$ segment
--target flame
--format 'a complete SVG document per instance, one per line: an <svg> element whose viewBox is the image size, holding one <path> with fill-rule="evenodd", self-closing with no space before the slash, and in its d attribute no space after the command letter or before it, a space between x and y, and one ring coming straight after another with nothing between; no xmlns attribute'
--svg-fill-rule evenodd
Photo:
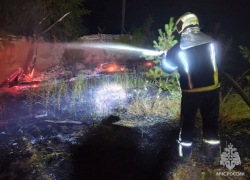
<svg viewBox="0 0 250 180"><path fill-rule="evenodd" d="M32 78L34 74L34 67L29 75L30 78Z"/></svg>
<svg viewBox="0 0 250 180"><path fill-rule="evenodd" d="M21 74L23 75L23 79L22 77L23 81L29 81L29 82L35 79L32 79L34 75L35 68L33 68L30 74L26 75L27 74Z"/></svg>
<svg viewBox="0 0 250 180"><path fill-rule="evenodd" d="M147 62L146 65L148 66L152 66L154 64L151 62Z"/></svg>
<svg viewBox="0 0 250 180"><path fill-rule="evenodd" d="M109 66L107 70L110 72L113 72L117 70L117 65L115 64L113 64Z"/></svg>

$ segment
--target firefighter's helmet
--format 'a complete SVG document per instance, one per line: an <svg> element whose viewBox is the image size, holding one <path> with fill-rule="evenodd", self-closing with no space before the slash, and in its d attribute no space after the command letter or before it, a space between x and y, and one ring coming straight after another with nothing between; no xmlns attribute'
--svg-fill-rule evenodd
<svg viewBox="0 0 250 180"><path fill-rule="evenodd" d="M190 12L188 12L184 14L176 21L175 27L176 26L177 31L179 34L183 32L186 28L191 27L199 26L199 21L196 15Z"/></svg>

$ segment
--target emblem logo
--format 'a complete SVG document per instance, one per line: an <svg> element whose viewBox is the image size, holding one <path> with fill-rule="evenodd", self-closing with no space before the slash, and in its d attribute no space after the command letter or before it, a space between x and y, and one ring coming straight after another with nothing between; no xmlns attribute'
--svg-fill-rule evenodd
<svg viewBox="0 0 250 180"><path fill-rule="evenodd" d="M241 162L240 158L239 153L238 153L236 148L233 148L233 145L230 143L228 146L228 148L224 148L224 151L226 151L221 154L220 166L221 165L225 166L230 170L232 170L236 165L240 165L241 163Z"/></svg>

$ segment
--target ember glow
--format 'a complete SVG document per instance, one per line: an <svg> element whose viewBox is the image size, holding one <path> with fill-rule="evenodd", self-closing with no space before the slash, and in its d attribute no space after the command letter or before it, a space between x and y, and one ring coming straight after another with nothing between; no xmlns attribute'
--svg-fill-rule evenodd
<svg viewBox="0 0 250 180"><path fill-rule="evenodd" d="M148 66L152 66L154 64L150 62L147 62L146 65Z"/></svg>
<svg viewBox="0 0 250 180"><path fill-rule="evenodd" d="M10 81L8 82L14 81L17 77L19 79L22 75L24 71L23 68L20 68L10 76L8 80Z"/></svg>
<svg viewBox="0 0 250 180"><path fill-rule="evenodd" d="M112 72L114 71L114 68L112 67L110 67L109 71Z"/></svg>
<svg viewBox="0 0 250 180"><path fill-rule="evenodd" d="M38 84L32 84L30 85L20 85L14 86L15 89L19 91L24 89L31 88L37 88L41 86Z"/></svg>

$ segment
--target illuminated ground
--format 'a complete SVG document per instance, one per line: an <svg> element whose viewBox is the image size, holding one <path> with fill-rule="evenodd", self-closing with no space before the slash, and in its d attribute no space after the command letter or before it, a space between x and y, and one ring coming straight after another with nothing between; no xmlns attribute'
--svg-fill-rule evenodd
<svg viewBox="0 0 250 180"><path fill-rule="evenodd" d="M208 162L200 159L201 143L200 121L196 123L194 138L194 152L192 158L188 160L183 160L178 157L177 144L176 140L179 132L179 120L170 120L170 118L159 115L142 116L140 115L131 115L124 111L118 115L114 109L107 118L94 121L87 118L81 121L66 121L61 117L57 119L51 115L42 117L42 110L37 106L33 111L34 115L30 116L28 112L28 106L26 101L22 98L8 96L8 112L11 117L0 120L0 180L26 180L30 179L47 180L95 180L99 179L118 180L151 180L174 179L200 179L203 171L205 174L205 179L227 179L215 176L217 171L228 171L225 167L218 165L212 165ZM250 142L249 137L238 133L233 134L225 129L221 129L221 136L222 144L225 148L226 143L232 143L238 150L242 161L241 166L236 166L235 171L249 172L250 160L249 162ZM107 101L106 96L102 97L99 93L98 97L103 98L100 103ZM132 95L126 92L126 97L132 97ZM99 89L96 93L102 92L105 89ZM135 121L126 121L127 117ZM248 179L247 173L243 179ZM119 88L112 86L120 92ZM121 92L120 99L124 96ZM95 99L96 103L101 99ZM131 101L125 101L122 103L128 103Z"/></svg>

